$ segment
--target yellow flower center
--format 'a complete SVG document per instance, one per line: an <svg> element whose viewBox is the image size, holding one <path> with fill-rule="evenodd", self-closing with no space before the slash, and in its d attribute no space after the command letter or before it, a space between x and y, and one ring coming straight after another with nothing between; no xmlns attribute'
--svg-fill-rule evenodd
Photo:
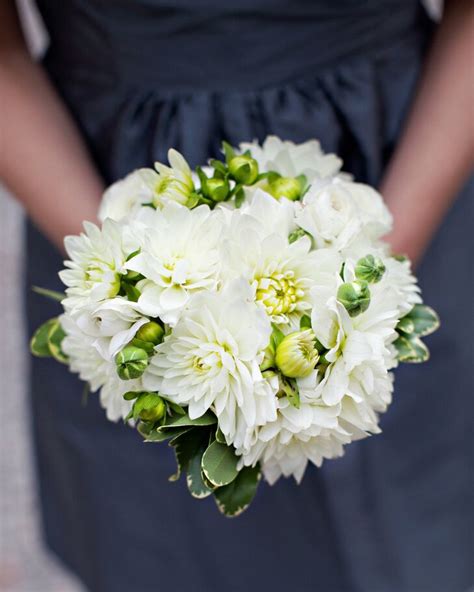
<svg viewBox="0 0 474 592"><path fill-rule="evenodd" d="M284 273L274 273L269 276L265 276L257 279L256 299L264 305L268 314L272 316L291 313L295 310L298 302L304 294L303 290L299 289L297 282L294 277L294 272L288 271Z"/></svg>

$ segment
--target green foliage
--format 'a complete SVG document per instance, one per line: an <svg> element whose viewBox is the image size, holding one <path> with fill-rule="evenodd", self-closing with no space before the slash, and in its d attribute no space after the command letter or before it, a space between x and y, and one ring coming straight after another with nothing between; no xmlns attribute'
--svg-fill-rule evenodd
<svg viewBox="0 0 474 592"><path fill-rule="evenodd" d="M248 508L256 493L261 476L259 466L254 467L245 467L240 471L235 479L229 484L223 487L218 488L214 493L219 510L228 517L234 517L239 515Z"/></svg>
<svg viewBox="0 0 474 592"><path fill-rule="evenodd" d="M36 293L52 300L60 302L65 298L65 294L64 293L39 287L33 285L32 290L32 291Z"/></svg>
<svg viewBox="0 0 474 592"><path fill-rule="evenodd" d="M300 408L300 398L299 389L296 380L282 376L281 378L280 385L282 390L287 397L290 404L294 407L298 409Z"/></svg>
<svg viewBox="0 0 474 592"><path fill-rule="evenodd" d="M61 343L65 336L65 333L58 318L54 318L47 321L37 329L30 341L30 349L32 354L38 357L52 357L62 363L67 363L67 356L61 351Z"/></svg>
<svg viewBox="0 0 474 592"><path fill-rule="evenodd" d="M214 440L209 446L205 452L202 459L202 469L207 479L213 484L218 487L226 485L232 482L236 477L238 473L237 466L237 458L233 448Z"/></svg>
<svg viewBox="0 0 474 592"><path fill-rule="evenodd" d="M433 309L423 304L416 304L407 315L400 320L396 328L399 336L394 343L398 353L398 357L399 361L409 363L420 363L429 360L429 351L427 347L420 338L430 334L437 330L440 325L439 317Z"/></svg>

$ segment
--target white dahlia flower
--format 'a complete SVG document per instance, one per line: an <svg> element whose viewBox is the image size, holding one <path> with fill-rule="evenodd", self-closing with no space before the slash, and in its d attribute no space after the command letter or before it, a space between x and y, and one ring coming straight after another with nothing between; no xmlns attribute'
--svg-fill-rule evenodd
<svg viewBox="0 0 474 592"><path fill-rule="evenodd" d="M147 213L146 220L147 226L142 228L140 252L126 263L127 269L140 273L146 278L136 285L141 293L136 306L143 314L153 317L158 317L172 326L176 324L182 311L193 295L202 290L215 291L218 287L221 259L219 251L222 232L222 224L220 216L211 212L207 206L201 206L192 210L174 203L168 203L159 211Z"/></svg>
<svg viewBox="0 0 474 592"><path fill-rule="evenodd" d="M100 228L89 222L84 222L85 233L78 236L69 236L65 238L65 248L70 259L65 261L65 269L58 273L62 281L67 287L66 296L62 303L67 311L74 311L90 304L97 303L116 296L120 290L120 275L126 273L125 264L127 257L136 250L138 242L128 228L108 218Z"/></svg>
<svg viewBox="0 0 474 592"><path fill-rule="evenodd" d="M103 195L99 211L99 219L103 222L108 218L118 221L126 218L130 219L146 204L152 204L154 197L153 190L143 181L142 171L134 171L122 179L110 185Z"/></svg>
<svg viewBox="0 0 474 592"><path fill-rule="evenodd" d="M210 408L217 414L222 432L231 441L237 429L237 409L241 412L248 426L254 425L259 414L259 421L274 415L275 398L270 388L266 391L257 408L256 384L263 380L259 365L271 334L271 325L264 312L252 302L251 293L245 282L238 281L229 284L221 293L206 292L196 296L169 336L155 348L156 353L143 377L146 388L158 391L165 396L180 404L189 405L188 410L190 418L200 417Z"/></svg>
<svg viewBox="0 0 474 592"><path fill-rule="evenodd" d="M100 398L102 406L106 409L107 418L113 422L126 417L131 408L132 402L123 400L123 394L128 391L138 391L142 389L141 380L122 381L118 378L114 361L109 356L105 357L100 353L103 348L97 347L96 338L84 332L75 320L69 314L65 314L60 317L62 327L66 333L61 345L62 350L68 357L69 368L72 372L77 373L82 380L88 382L92 393L100 389Z"/></svg>
<svg viewBox="0 0 474 592"><path fill-rule="evenodd" d="M152 196L151 203L158 208L169 202L175 202L185 205L194 189L193 174L188 164L182 155L174 149L170 149L168 153L168 159L171 166L170 167L158 162L155 163L155 170L143 168L137 171L143 182L150 192Z"/></svg>
<svg viewBox="0 0 474 592"><path fill-rule="evenodd" d="M278 415L276 420L254 429L245 447L238 448L236 452L241 457L240 465L253 466L259 461L266 480L271 484L275 483L281 475L288 477L292 475L297 482L301 481L309 461L320 467L324 458L334 458L343 455L343 445L351 441L351 435L339 425L338 417L341 409L341 405L327 406L320 404L302 402L299 409L292 407L286 398L278 399Z"/></svg>

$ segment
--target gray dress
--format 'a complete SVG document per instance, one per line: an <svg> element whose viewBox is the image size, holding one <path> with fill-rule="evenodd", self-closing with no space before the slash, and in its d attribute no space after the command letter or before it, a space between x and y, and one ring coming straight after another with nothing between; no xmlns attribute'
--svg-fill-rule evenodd
<svg viewBox="0 0 474 592"><path fill-rule="evenodd" d="M472 323L468 308L470 256L465 244L473 207L466 192L448 216L419 273L426 301L440 312L444 327L428 341L433 355L430 365L398 369L394 403L382 421L383 435L349 446L345 457L308 470L301 487L285 479L272 488L263 484L250 511L232 521L220 516L211 499L196 501L189 496L184 483L170 484L167 479L173 470L172 452L165 446L144 445L134 430L108 422L96 396L81 406L81 385L66 369L44 360L32 362L32 410L46 542L94 592L200 591L445 592L466 590L470 582L469 544L468 420L472 397ZM416 0L37 0L52 42L44 65L79 126L106 183L165 156L169 147L178 148L193 165L218 154L222 139L234 144L273 134L298 142L319 137L324 150L338 152L357 179L376 184L394 147L415 86L432 27ZM61 258L33 226L28 227L27 283L57 289ZM58 312L56 307L28 291L27 308L31 328Z"/></svg>

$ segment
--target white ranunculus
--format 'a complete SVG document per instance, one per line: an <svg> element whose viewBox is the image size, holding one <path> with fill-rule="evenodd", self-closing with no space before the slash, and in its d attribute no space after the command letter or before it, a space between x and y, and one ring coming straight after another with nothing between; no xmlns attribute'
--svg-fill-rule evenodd
<svg viewBox="0 0 474 592"><path fill-rule="evenodd" d="M143 205L153 203L154 195L151 187L144 182L142 172L138 171L134 171L122 179L114 183L107 189L103 195L99 211L99 219L103 222L108 218L118 221L126 219L130 220L139 210Z"/></svg>
<svg viewBox="0 0 474 592"><path fill-rule="evenodd" d="M310 184L316 179L332 177L338 173L342 165L342 160L334 154L324 154L318 141L312 140L299 144L288 141L283 141L275 136L268 136L261 147L257 142L239 144L241 152L249 150L258 163L260 172L274 171L285 177L297 177L304 174Z"/></svg>
<svg viewBox="0 0 474 592"><path fill-rule="evenodd" d="M117 297L92 307L87 307L75 316L76 323L85 334L95 338L94 345L105 359L113 360L116 354L133 339L139 328L150 320L143 316L135 309L135 304L122 297Z"/></svg>
<svg viewBox="0 0 474 592"><path fill-rule="evenodd" d="M143 377L146 388L156 390L180 404L189 405L188 410L191 418L199 417L211 408L217 415L222 432L231 441L237 431L237 410L241 413L247 425L254 426L258 416L273 416L275 403L271 388L259 402L259 409L256 403L256 384L263 380L259 367L263 352L270 340L271 326L267 317L252 301L250 290L245 282L239 281L230 284L220 293L204 292L193 299L192 305L181 318L171 333L156 349L156 353Z"/></svg>
<svg viewBox="0 0 474 592"><path fill-rule="evenodd" d="M138 272L146 278L137 284L141 294L135 307L144 314L153 317L158 317L172 326L176 324L182 311L189 301L192 295L204 290L215 291L218 285L221 264L220 247L222 232L221 217L206 206L201 206L192 210L174 203L168 203L162 209L147 215L147 226L142 228L141 251L126 263L127 269Z"/></svg>
<svg viewBox="0 0 474 592"><path fill-rule="evenodd" d="M136 250L138 243L129 228L107 218L101 228L84 221L85 232L78 236L69 236L65 238L65 248L70 259L65 261L65 269L59 273L61 279L67 287L66 292L67 297L61 302L67 311L74 311L91 304L100 302L116 296L120 289L120 275L126 273L125 264L127 257Z"/></svg>
<svg viewBox="0 0 474 592"><path fill-rule="evenodd" d="M362 225L357 213L357 207L350 192L340 183L330 183L319 189L310 188L305 196L296 216L296 223L313 237L317 249L330 246L340 251L346 248L362 232Z"/></svg>
<svg viewBox="0 0 474 592"><path fill-rule="evenodd" d="M137 171L141 178L144 184L152 194L152 204L158 208L169 202L174 202L185 205L194 189L194 184L192 172L188 164L182 155L175 150L170 149L168 153L168 159L171 166L170 167L158 162L155 163L155 170L143 168Z"/></svg>

